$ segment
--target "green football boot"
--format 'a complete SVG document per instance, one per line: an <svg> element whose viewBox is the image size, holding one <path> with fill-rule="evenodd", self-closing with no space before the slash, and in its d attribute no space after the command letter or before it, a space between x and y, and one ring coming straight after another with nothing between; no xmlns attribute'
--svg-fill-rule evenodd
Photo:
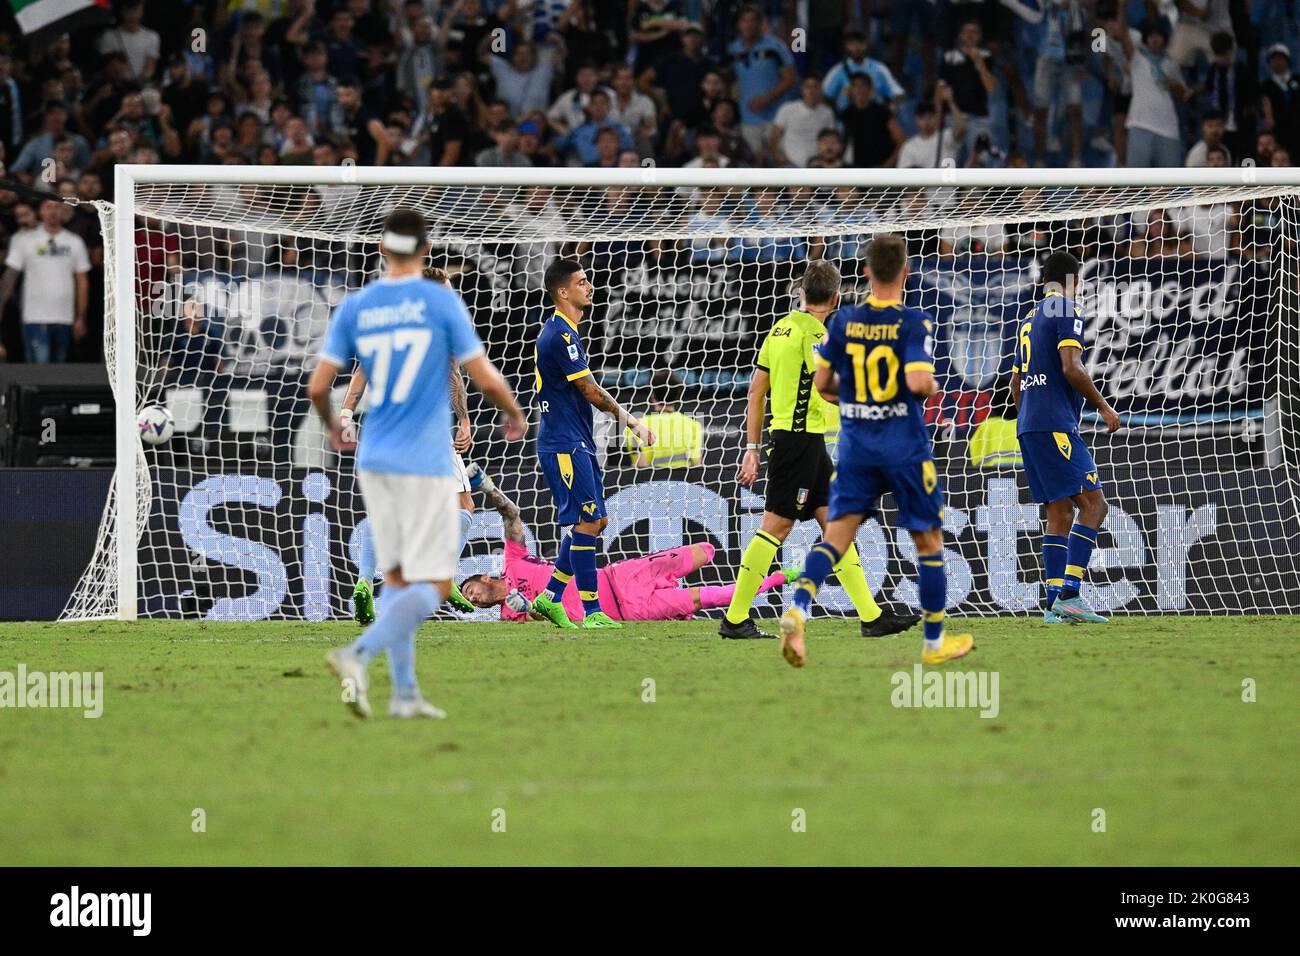
<svg viewBox="0 0 1300 956"><path fill-rule="evenodd" d="M477 608L463 596L457 584L453 580L447 600L454 609L463 613L473 613Z"/></svg>
<svg viewBox="0 0 1300 956"><path fill-rule="evenodd" d="M354 619L358 625L367 626L375 622L374 596L371 582L362 579L357 581L353 594L353 603Z"/></svg>
<svg viewBox="0 0 1300 956"><path fill-rule="evenodd" d="M569 619L561 603L553 601L544 592L536 597L532 603L532 611L540 615L557 627L563 629L576 629L576 625Z"/></svg>
<svg viewBox="0 0 1300 956"><path fill-rule="evenodd" d="M604 611L599 611L588 615L583 619L582 627L586 629L621 629L623 624L611 618Z"/></svg>

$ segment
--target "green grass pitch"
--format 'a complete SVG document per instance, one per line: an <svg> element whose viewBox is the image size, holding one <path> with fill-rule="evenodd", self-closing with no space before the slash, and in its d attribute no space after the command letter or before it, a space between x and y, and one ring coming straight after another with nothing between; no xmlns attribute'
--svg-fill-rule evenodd
<svg viewBox="0 0 1300 956"><path fill-rule="evenodd" d="M322 662L326 650L356 633L351 625L161 623L0 625L0 670L103 671L105 711L97 721L70 710L0 709L0 862L7 864L954 864L1294 864L1300 853L1295 797L1300 790L1300 674L1294 618L1128 618L1087 630L1020 620L969 620L978 649L951 667L999 674L999 714L988 720L972 709L903 709L892 706L893 676L919 660L920 635L863 641L852 622L816 620L809 630L809 667L795 672L780 659L776 642L721 642L711 621L641 624L566 640L545 625L428 624L419 632L418 671L426 695L449 712L448 721L397 721L387 717L388 676L382 661L372 667L373 722L349 717ZM1243 680L1254 680L1256 701L1243 702ZM193 832L194 810L203 810L206 832Z"/></svg>

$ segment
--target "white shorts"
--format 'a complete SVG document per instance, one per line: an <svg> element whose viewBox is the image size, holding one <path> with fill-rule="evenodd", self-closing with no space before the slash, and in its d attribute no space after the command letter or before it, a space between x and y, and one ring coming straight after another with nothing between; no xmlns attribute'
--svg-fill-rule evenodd
<svg viewBox="0 0 1300 956"><path fill-rule="evenodd" d="M466 493L471 491L469 480L467 474L465 462L460 454L453 452L453 465L455 477L458 492Z"/></svg>
<svg viewBox="0 0 1300 956"><path fill-rule="evenodd" d="M374 543L377 568L382 574L400 567L403 578L410 582L452 580L459 560L458 546L460 534L458 486L456 477L396 474L359 470L357 474Z"/></svg>

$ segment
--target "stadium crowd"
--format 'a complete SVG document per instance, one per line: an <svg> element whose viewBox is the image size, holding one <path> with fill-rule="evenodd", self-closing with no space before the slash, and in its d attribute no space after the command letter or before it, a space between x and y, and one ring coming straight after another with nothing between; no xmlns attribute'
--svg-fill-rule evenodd
<svg viewBox="0 0 1300 956"><path fill-rule="evenodd" d="M101 351L103 242L91 200L111 199L117 163L445 165L610 167L631 165L848 167L1031 166L1289 165L1300 150L1300 78L1291 71L1300 32L1294 0L712 0L116 0L112 22L31 46L11 22L0 29L0 172L25 188L0 191L0 247L6 266L0 285L0 358L31 361L98 360ZM1173 242L1175 252L1196 253L1196 224L1169 215L1142 224L1133 242ZM145 270L179 269L168 249L152 249ZM695 216L717 215L716 198L701 192ZM44 201L41 194L82 200L82 205Z"/></svg>

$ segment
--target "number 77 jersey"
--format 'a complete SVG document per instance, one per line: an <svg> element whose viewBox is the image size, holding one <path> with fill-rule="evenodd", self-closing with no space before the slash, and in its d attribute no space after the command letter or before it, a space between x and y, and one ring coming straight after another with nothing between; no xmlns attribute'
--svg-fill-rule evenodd
<svg viewBox="0 0 1300 956"><path fill-rule="evenodd" d="M459 294L434 282L416 277L378 280L344 298L335 311L320 358L346 370L356 357L368 377L366 425L357 460L358 469L394 474L449 476L455 475L450 439L451 423L449 375L452 361L463 363L483 353L483 347Z"/></svg>
<svg viewBox="0 0 1300 956"><path fill-rule="evenodd" d="M906 383L907 371L933 371L933 322L928 313L902 304L899 300L883 300L870 296L865 304L838 309L828 326L827 337L818 349L818 364L831 367L838 373L841 426L839 468L849 465L889 466L915 463L932 458L931 440L924 422L924 400L911 392Z"/></svg>

